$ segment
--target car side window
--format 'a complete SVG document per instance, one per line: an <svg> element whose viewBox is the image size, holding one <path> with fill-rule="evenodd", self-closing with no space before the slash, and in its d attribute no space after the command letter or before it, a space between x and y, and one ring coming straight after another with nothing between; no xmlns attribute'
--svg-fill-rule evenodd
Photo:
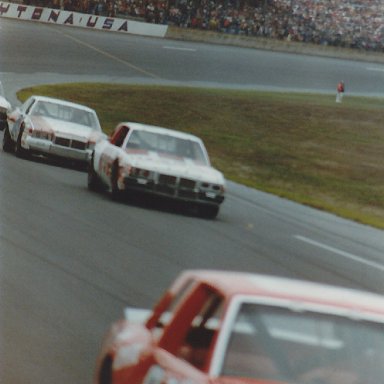
<svg viewBox="0 0 384 384"><path fill-rule="evenodd" d="M198 285L183 302L170 323L168 330L164 332L164 336L161 342L161 346L176 356L185 360L197 368L203 371L207 369L209 361L210 351L217 334L222 314L223 298L216 292L204 285Z"/></svg>
<svg viewBox="0 0 384 384"><path fill-rule="evenodd" d="M222 298L211 291L207 297L203 305L194 317L185 336L176 353L177 356L187 361L197 368L204 371L207 367L209 354L212 344L219 329L219 324L222 313Z"/></svg>
<svg viewBox="0 0 384 384"><path fill-rule="evenodd" d="M188 280L181 288L177 293L172 299L167 307L161 314L157 322L155 329L153 329L154 335L156 339L160 339L162 335L164 330L169 324L173 318L176 311L180 304L184 301L186 296L190 293L194 285L194 280Z"/></svg>
<svg viewBox="0 0 384 384"><path fill-rule="evenodd" d="M110 143L116 146L121 147L129 131L129 128L126 126L122 126L115 131L110 140Z"/></svg>
<svg viewBox="0 0 384 384"><path fill-rule="evenodd" d="M24 110L26 114L30 114L29 113L31 109L35 103L36 100L35 99L31 99L25 106L24 104L22 111Z"/></svg>

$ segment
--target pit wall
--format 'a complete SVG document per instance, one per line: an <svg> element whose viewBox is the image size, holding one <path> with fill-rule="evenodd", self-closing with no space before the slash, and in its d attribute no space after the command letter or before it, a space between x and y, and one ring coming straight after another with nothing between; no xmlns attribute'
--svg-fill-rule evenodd
<svg viewBox="0 0 384 384"><path fill-rule="evenodd" d="M116 32L164 38L167 32L168 26L166 25L153 24L124 19L94 15L56 9L45 8L5 2L0 2L0 17L60 25L85 28L90 29Z"/></svg>

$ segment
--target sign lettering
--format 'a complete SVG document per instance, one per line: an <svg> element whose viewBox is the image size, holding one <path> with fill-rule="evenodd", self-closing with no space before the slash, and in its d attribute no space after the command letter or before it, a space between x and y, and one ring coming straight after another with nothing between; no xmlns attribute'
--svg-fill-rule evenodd
<svg viewBox="0 0 384 384"><path fill-rule="evenodd" d="M92 20L92 16L90 16L87 23L87 27L91 27L91 28L95 27L98 20L98 18L97 16L93 22Z"/></svg>
<svg viewBox="0 0 384 384"><path fill-rule="evenodd" d="M10 4L9 4L6 6L5 7L3 3L0 3L0 15L6 14L8 11L10 7Z"/></svg>
<svg viewBox="0 0 384 384"><path fill-rule="evenodd" d="M64 24L69 24L73 25L74 21L73 18L73 14L74 13L70 14L66 20L65 19Z"/></svg>
<svg viewBox="0 0 384 384"><path fill-rule="evenodd" d="M57 22L60 14L60 11L56 12L53 9L50 13L48 20L49 21Z"/></svg>
<svg viewBox="0 0 384 384"><path fill-rule="evenodd" d="M32 20L40 20L41 16L42 16L43 8L35 8L32 14Z"/></svg>
<svg viewBox="0 0 384 384"><path fill-rule="evenodd" d="M26 11L27 9L27 7L25 6L20 5L17 7L18 13L18 18L20 18L22 13Z"/></svg>
<svg viewBox="0 0 384 384"><path fill-rule="evenodd" d="M168 27L165 25L154 24L124 19L110 17L98 16L76 12L47 8L39 6L30 6L22 4L12 3L5 1L0 1L0 17L27 20L38 22L51 23L62 25L81 27L101 30L143 35L161 37L165 36ZM128 30L128 21L129 23L129 33Z"/></svg>

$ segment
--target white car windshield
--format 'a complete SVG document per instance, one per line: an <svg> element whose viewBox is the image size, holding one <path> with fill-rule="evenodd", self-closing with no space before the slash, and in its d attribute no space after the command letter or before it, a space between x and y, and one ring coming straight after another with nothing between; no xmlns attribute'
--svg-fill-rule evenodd
<svg viewBox="0 0 384 384"><path fill-rule="evenodd" d="M203 150L199 142L174 136L167 134L144 131L134 130L130 135L126 147L127 150L137 149L150 151L154 151L159 153L177 157L190 159L208 166L208 162Z"/></svg>
<svg viewBox="0 0 384 384"><path fill-rule="evenodd" d="M275 380L298 384L343 384L347 383L368 384L376 384L382 381L384 374L384 324L352 317L346 317L330 314L305 311L294 311L287 308L270 307L247 303L243 304L234 324L226 353L222 371L222 376L231 376Z"/></svg>
<svg viewBox="0 0 384 384"><path fill-rule="evenodd" d="M95 130L100 131L100 126L97 118L94 113L89 111L74 107L46 101L38 100L32 107L30 113L31 116L41 116L64 121L70 122L86 126Z"/></svg>

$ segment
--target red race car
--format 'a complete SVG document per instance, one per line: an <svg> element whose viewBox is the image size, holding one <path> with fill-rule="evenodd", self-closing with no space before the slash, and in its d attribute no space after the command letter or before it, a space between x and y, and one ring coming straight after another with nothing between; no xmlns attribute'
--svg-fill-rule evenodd
<svg viewBox="0 0 384 384"><path fill-rule="evenodd" d="M185 271L174 283L157 304L153 311L128 308L123 319L112 326L104 341L95 372L95 384L113 383L178 384L244 384L377 384L382 382L384 375L384 300L381 296L370 293L306 282L252 274L211 271Z"/></svg>

